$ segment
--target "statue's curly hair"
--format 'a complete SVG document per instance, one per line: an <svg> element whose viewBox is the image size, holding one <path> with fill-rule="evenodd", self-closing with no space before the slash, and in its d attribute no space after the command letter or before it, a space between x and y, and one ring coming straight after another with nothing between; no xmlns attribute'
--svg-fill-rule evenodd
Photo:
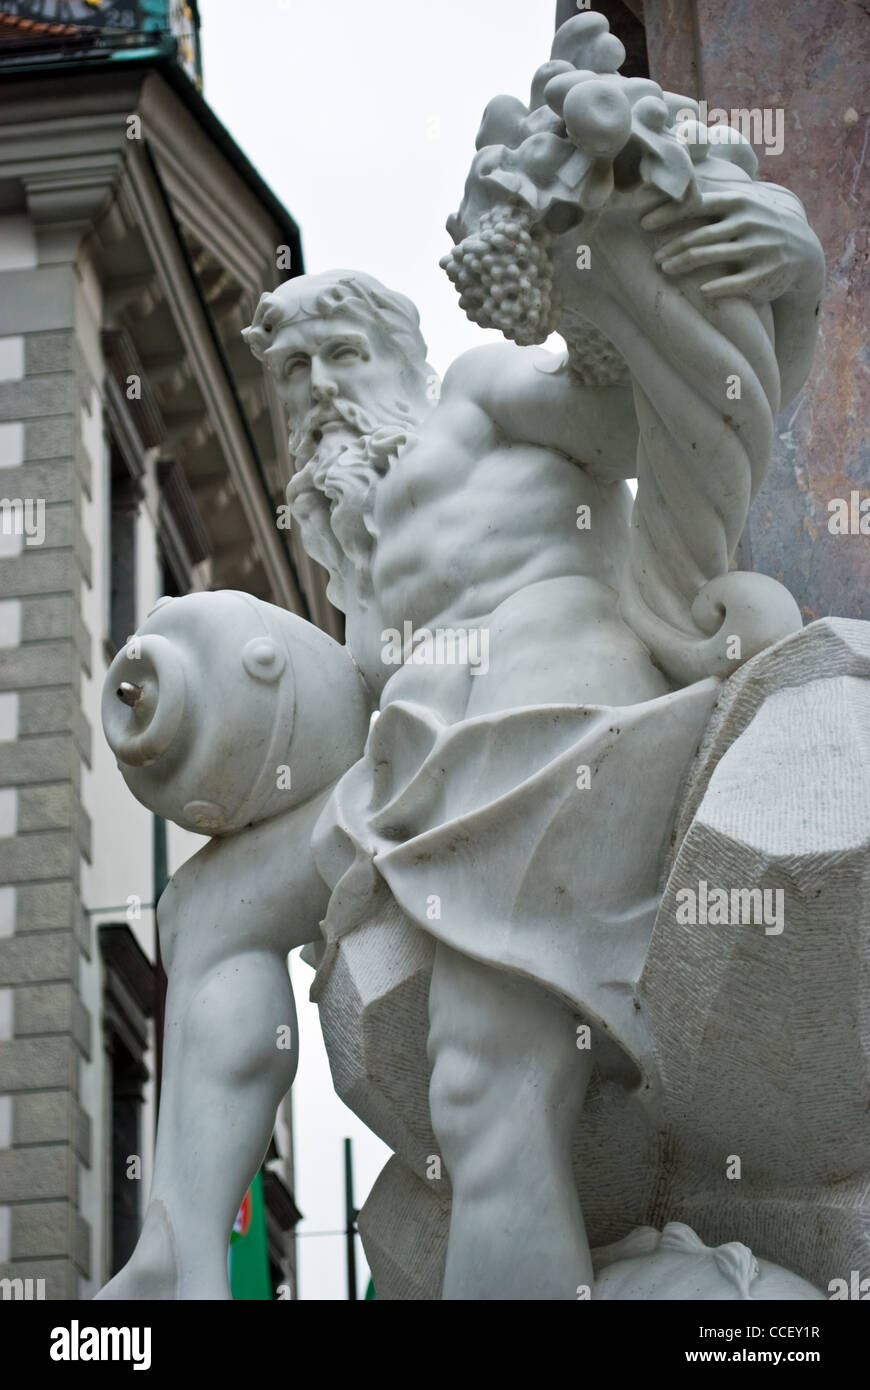
<svg viewBox="0 0 870 1390"><path fill-rule="evenodd" d="M343 312L381 331L415 374L423 375L428 370L426 361L427 347L420 330L418 311L409 298L386 287L373 277L361 272L340 269L324 273L300 276L289 280L261 296L251 325L242 331L242 335L255 357L261 361L281 327L300 318L320 318Z"/></svg>

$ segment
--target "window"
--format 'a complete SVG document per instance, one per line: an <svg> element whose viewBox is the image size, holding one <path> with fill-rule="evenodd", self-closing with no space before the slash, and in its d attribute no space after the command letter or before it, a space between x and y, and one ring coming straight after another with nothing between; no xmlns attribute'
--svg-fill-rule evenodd
<svg viewBox="0 0 870 1390"><path fill-rule="evenodd" d="M142 495L141 481L132 475L115 440L110 439L109 571L109 600L108 633L110 642L115 651L121 648L137 627L137 553L136 538L138 514Z"/></svg>
<svg viewBox="0 0 870 1390"><path fill-rule="evenodd" d="M145 1084L150 1078L144 1059L149 1039L149 1023L154 1011L155 971L127 924L112 924L99 927L99 946L104 968L103 1034L110 1077L108 1091L111 1152L109 1208L111 1274L115 1275L131 1256L142 1225L142 1111Z"/></svg>

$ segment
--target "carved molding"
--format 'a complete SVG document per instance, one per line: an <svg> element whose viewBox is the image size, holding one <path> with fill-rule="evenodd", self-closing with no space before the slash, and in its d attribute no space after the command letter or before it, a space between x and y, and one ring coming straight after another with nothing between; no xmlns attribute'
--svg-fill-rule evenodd
<svg viewBox="0 0 870 1390"><path fill-rule="evenodd" d="M165 434L165 426L146 372L140 360L130 334L125 329L109 329L103 331L101 339L106 364L114 381L123 394L126 410L132 418L144 447L149 448L161 443ZM141 395L131 400L126 393L127 382L131 376L138 377Z"/></svg>
<svg viewBox="0 0 870 1390"><path fill-rule="evenodd" d="M137 146L129 152L125 181L127 193L138 213L138 221L152 262L172 308L177 329L194 370L211 422L239 494L241 512L245 516L276 600L299 612L303 604L278 535L275 520L248 429L237 400L234 383L230 377L170 209L148 150Z"/></svg>

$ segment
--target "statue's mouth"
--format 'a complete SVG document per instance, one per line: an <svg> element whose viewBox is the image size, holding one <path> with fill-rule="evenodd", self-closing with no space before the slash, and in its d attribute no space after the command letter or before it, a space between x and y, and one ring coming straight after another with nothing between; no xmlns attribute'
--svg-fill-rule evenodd
<svg viewBox="0 0 870 1390"><path fill-rule="evenodd" d="M338 432L346 432L352 434L359 434L359 430L341 414L335 411L326 414L322 413L315 415L299 438L294 451L297 460L306 460L321 444L328 435Z"/></svg>

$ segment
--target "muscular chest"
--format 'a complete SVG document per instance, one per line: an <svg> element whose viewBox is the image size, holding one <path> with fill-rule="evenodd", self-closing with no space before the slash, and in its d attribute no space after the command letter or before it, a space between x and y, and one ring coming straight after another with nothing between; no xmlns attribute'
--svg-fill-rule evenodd
<svg viewBox="0 0 870 1390"><path fill-rule="evenodd" d="M394 535L399 527L412 523L420 514L449 509L452 500L462 495L468 487L477 464L496 444L495 428L480 411L464 412L451 411L449 423L435 416L424 426L416 443L402 452L379 484L375 494L374 519L378 535L382 540Z"/></svg>

